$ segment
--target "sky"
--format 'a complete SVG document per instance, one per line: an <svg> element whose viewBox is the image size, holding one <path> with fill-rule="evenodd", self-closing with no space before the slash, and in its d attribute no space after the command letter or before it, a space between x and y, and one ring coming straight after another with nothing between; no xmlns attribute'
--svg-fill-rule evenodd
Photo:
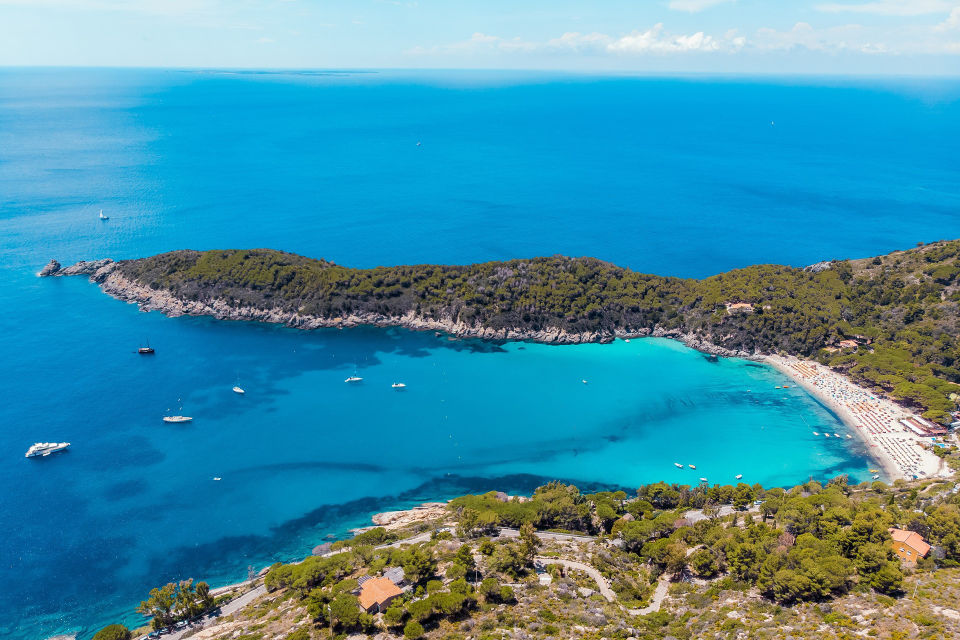
<svg viewBox="0 0 960 640"><path fill-rule="evenodd" d="M350 69L363 68L461 68L636 72L657 72L960 75L960 0L250 0L0 0L0 66L109 66Z"/></svg>

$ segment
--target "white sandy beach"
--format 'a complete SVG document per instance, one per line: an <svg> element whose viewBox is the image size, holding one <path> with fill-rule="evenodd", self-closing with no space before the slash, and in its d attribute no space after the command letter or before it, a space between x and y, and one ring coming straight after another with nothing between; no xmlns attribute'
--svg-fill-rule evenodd
<svg viewBox="0 0 960 640"><path fill-rule="evenodd" d="M870 453L882 467L891 480L942 476L949 477L953 472L933 453L931 438L919 436L901 426L899 420L914 415L895 403L855 384L845 377L813 361L775 355L765 357L764 361L788 376L831 410L855 433L867 444Z"/></svg>

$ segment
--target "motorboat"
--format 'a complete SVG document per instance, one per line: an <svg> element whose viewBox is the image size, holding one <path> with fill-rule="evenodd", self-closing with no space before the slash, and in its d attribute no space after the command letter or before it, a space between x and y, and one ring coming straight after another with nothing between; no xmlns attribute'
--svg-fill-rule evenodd
<svg viewBox="0 0 960 640"><path fill-rule="evenodd" d="M70 442L62 442L58 443L52 442L39 442L32 445L28 450L25 455L26 458L37 457L45 457L57 452L64 451L70 446Z"/></svg>
<svg viewBox="0 0 960 640"><path fill-rule="evenodd" d="M674 463L675 466L680 469L683 469L683 465L679 463Z"/></svg>
<svg viewBox="0 0 960 640"><path fill-rule="evenodd" d="M357 383L362 382L363 378L355 375L353 375L345 379L345 383L349 383L353 384Z"/></svg>
<svg viewBox="0 0 960 640"><path fill-rule="evenodd" d="M396 382L391 385L391 388L399 390L405 389L406 388L406 384L401 382Z"/></svg>
<svg viewBox="0 0 960 640"><path fill-rule="evenodd" d="M735 479L739 480L742 479L743 475L741 474L737 474L735 477Z"/></svg>

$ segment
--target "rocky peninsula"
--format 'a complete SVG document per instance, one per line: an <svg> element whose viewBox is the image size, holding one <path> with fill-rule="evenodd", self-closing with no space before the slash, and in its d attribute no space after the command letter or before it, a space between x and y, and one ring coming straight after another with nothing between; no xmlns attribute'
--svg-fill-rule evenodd
<svg viewBox="0 0 960 640"><path fill-rule="evenodd" d="M532 341L553 344L605 343L615 339L652 336L674 338L708 354L759 359L773 353L814 359L867 388L944 425L953 422L960 374L960 345L955 328L960 325L960 241L940 242L869 259L821 262L806 268L761 264L697 280L642 274L592 258L549 257L465 265L421 265L351 269L331 262L273 250L175 251L141 259L82 261L64 268L54 260L42 269L40 276L86 275L111 296L172 316L187 315L275 323L301 329L344 328L365 325L442 332L456 338Z"/></svg>

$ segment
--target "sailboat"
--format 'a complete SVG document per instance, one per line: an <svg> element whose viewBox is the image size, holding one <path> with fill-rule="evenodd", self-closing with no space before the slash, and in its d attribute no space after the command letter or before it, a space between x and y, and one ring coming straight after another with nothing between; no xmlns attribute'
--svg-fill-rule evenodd
<svg viewBox="0 0 960 640"><path fill-rule="evenodd" d="M241 395L245 394L245 390L239 386L235 385L236 386L232 387L232 391L237 394Z"/></svg>
<svg viewBox="0 0 960 640"><path fill-rule="evenodd" d="M169 416L165 416L161 419L166 423L185 423L192 422L193 418L189 416L182 415L182 399L180 402L179 410L180 414L176 415Z"/></svg>
<svg viewBox="0 0 960 640"><path fill-rule="evenodd" d="M354 374L348 377L343 381L346 383L354 384L362 382L363 378L357 375L357 370L355 369Z"/></svg>
<svg viewBox="0 0 960 640"><path fill-rule="evenodd" d="M108 220L109 218L109 216L105 216L102 209L101 209L99 213L99 219L102 220Z"/></svg>
<svg viewBox="0 0 960 640"><path fill-rule="evenodd" d="M147 340L146 346L141 346L138 348L137 353L143 355L151 355L155 353L155 351L149 344L149 340Z"/></svg>

